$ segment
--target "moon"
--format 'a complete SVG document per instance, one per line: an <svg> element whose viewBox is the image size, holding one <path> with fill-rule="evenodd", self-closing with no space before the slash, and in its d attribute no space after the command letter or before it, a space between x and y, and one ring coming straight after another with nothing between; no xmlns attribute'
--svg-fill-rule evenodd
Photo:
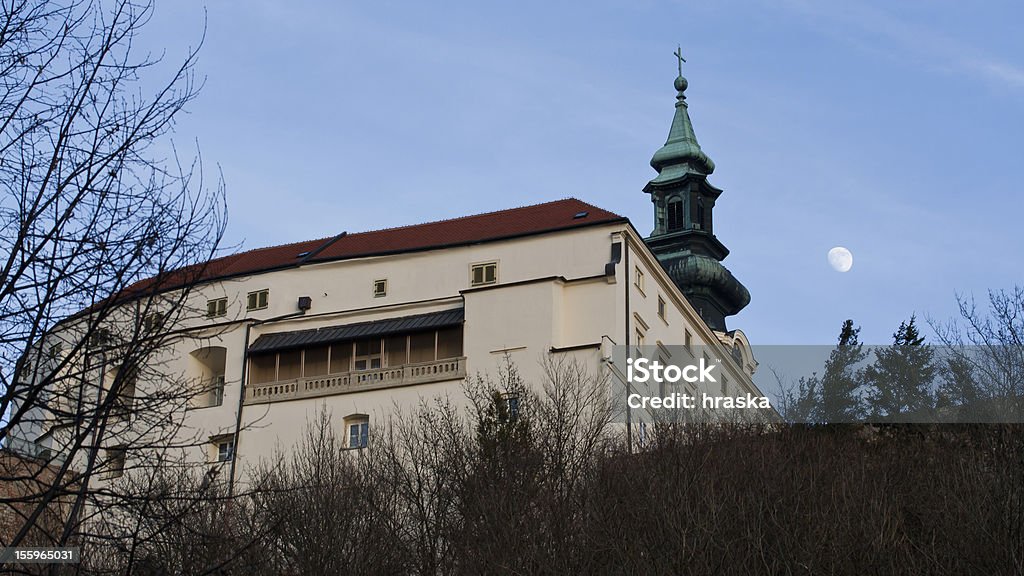
<svg viewBox="0 0 1024 576"><path fill-rule="evenodd" d="M844 273L849 271L852 267L853 263L853 255L846 247L838 246L829 250L827 257L829 263L834 270Z"/></svg>

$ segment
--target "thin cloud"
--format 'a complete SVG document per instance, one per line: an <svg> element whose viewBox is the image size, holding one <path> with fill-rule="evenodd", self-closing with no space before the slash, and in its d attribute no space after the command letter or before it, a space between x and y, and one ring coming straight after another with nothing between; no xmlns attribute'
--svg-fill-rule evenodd
<svg viewBox="0 0 1024 576"><path fill-rule="evenodd" d="M788 9L814 21L818 25L827 24L829 34L839 34L867 51L876 52L883 47L886 53L936 69L970 76L1011 89L1024 89L1024 68L987 53L976 46L926 27L906 21L882 10L859 3L847 2L837 4L792 0L783 3ZM883 40L888 46L881 47L877 44Z"/></svg>
<svg viewBox="0 0 1024 576"><path fill-rule="evenodd" d="M998 61L971 60L964 63L964 66L971 68L973 71L999 83L1018 89L1024 89L1024 69Z"/></svg>

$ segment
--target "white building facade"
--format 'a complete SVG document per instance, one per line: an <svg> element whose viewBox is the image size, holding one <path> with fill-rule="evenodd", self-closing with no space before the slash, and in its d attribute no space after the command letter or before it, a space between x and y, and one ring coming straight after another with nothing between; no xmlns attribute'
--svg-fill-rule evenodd
<svg viewBox="0 0 1024 576"><path fill-rule="evenodd" d="M438 396L460 399L467 376L496 374L506 359L513 361L526 382L540 382L545 357L572 356L594 374L622 379L623 367L613 365L612 348L617 345L705 347L721 362L723 394L761 396L751 380L756 365L742 331L725 331L724 318L746 304L746 290L729 284L732 275L714 268L727 252L712 234L711 208L720 191L705 183L713 166L696 145L677 78L678 103L668 144L651 161L660 174L648 187L655 205L656 233L645 240L625 218L574 198L409 227L351 234L246 252L213 261L189 296L188 308L207 311L184 319L167 346L159 351L159 373L194 389L187 406L173 416L194 442L185 442L191 462L230 466L233 476L301 440L306 422L325 409L350 448L366 447L376 427L398 407L411 407ZM28 452L60 451L59 424L42 418L13 434L12 446ZM106 448L115 472L132 458L131 445ZM130 393L143 397L152 387L142 375Z"/></svg>

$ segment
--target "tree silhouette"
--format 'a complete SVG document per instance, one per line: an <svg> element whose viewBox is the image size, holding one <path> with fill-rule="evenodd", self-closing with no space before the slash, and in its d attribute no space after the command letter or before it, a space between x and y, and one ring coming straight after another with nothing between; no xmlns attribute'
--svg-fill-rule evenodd
<svg viewBox="0 0 1024 576"><path fill-rule="evenodd" d="M924 344L925 339L917 329L915 315L902 323L893 335L893 345L875 350L876 361L865 370L865 379L870 391L868 397L871 416L881 418L891 418L901 415L914 418L929 418L930 411L935 405L932 387L937 371L932 348Z"/></svg>
<svg viewBox="0 0 1024 576"><path fill-rule="evenodd" d="M852 319L847 319L843 324L839 337L837 347L830 353L820 383L820 401L815 416L816 420L822 422L849 422L859 419L864 413L863 402L858 393L864 373L856 367L868 356L859 340L860 327L854 328Z"/></svg>

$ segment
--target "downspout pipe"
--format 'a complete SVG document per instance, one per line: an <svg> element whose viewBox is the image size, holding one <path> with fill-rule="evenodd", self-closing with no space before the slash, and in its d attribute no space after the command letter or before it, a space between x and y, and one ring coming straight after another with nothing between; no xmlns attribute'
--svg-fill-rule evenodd
<svg viewBox="0 0 1024 576"><path fill-rule="evenodd" d="M629 241L628 237L624 234L623 239L624 263L624 271L625 311L625 335L624 344L626 347L627 357L629 356L631 336L630 325L630 290ZM626 406L627 446L627 453L632 455L632 446L633 448L632 435L631 410L627 401ZM628 377L626 379L626 399L632 394L631 387L631 383Z"/></svg>
<svg viewBox="0 0 1024 576"><path fill-rule="evenodd" d="M247 322L245 332L241 375L238 404L236 410L236 419L233 437L232 450L229 469L228 490L228 498L233 498L236 472L236 464L239 451L240 439L240 431L247 379L249 354L249 345L252 327L274 322L281 321L304 316L306 311L301 311L263 320L254 320Z"/></svg>

